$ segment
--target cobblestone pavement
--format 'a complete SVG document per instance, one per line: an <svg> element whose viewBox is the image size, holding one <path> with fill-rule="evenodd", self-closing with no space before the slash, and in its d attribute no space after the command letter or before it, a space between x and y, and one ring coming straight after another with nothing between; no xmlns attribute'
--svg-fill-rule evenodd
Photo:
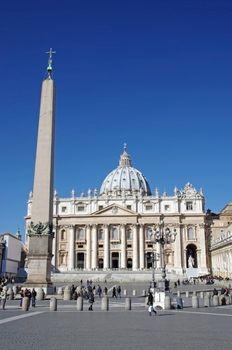
<svg viewBox="0 0 232 350"><path fill-rule="evenodd" d="M16 350L20 349L27 350L48 349L53 350L125 350L130 349L181 350L186 349L191 350L202 349L207 350L230 349L232 341L231 323L232 319L232 306L213 308L203 308L195 309L187 308L183 310L163 311L158 312L158 316L149 317L143 301L136 297L132 306L132 311L124 311L124 299L111 302L109 311L100 311L100 303L97 299L94 305L94 312L88 311L88 302L84 306L84 312L76 311L76 301L65 302L58 301L58 312L49 312L49 301L45 300L37 303L37 307L26 312L19 309L18 301L7 301L6 311L0 310L0 323L1 345L2 349Z"/></svg>

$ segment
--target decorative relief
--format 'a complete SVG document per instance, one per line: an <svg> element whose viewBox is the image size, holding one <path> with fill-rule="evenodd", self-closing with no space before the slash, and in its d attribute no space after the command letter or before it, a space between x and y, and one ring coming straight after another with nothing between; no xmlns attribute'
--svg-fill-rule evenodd
<svg viewBox="0 0 232 350"><path fill-rule="evenodd" d="M114 206L112 208L112 212L113 214L117 214L118 212L118 207Z"/></svg>
<svg viewBox="0 0 232 350"><path fill-rule="evenodd" d="M185 199L189 199L202 198L203 196L194 188L192 184L188 182L185 186L183 192L181 192L181 198Z"/></svg>
<svg viewBox="0 0 232 350"><path fill-rule="evenodd" d="M36 235L53 235L53 225L50 223L44 223L40 222L37 224L35 224L31 221L29 228L28 233L29 236Z"/></svg>

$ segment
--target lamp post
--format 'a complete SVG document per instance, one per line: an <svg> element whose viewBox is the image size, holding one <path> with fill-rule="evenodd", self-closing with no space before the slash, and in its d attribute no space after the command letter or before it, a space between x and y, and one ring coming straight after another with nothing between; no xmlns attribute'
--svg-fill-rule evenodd
<svg viewBox="0 0 232 350"><path fill-rule="evenodd" d="M160 217L160 220L158 226L155 231L153 231L152 235L154 244L155 243L159 243L160 247L160 257L161 275L161 279L159 282L158 286L160 290L164 292L165 290L166 269L165 265L164 248L166 244L169 244L174 242L176 238L177 233L175 229L172 233L171 231L168 227L164 228L164 217L163 213Z"/></svg>
<svg viewBox="0 0 232 350"><path fill-rule="evenodd" d="M152 244L152 252L148 252L147 255L147 256L151 258L152 264L152 279L150 287L150 289L153 289L153 292L156 287L155 276L156 262L160 260L159 259L160 254L159 254L155 252L154 253L154 248ZM154 243L153 241L152 243Z"/></svg>

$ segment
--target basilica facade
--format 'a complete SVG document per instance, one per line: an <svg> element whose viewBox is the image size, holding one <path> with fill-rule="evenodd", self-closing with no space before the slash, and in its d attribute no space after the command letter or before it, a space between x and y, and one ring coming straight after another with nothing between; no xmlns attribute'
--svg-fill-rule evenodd
<svg viewBox="0 0 232 350"><path fill-rule="evenodd" d="M198 191L188 182L182 190L175 188L172 196L165 193L161 195L156 188L153 194L145 177L140 171L133 167L131 158L125 145L118 166L107 175L101 186L100 191L94 190L78 196L73 189L70 198L61 198L55 191L53 202L53 225L54 229L53 250L53 258L52 262L55 270L61 272L113 270L125 270L142 271L152 268L151 253L160 253L161 246L154 239L154 232L158 229L161 216L164 222L164 229L168 229L176 235L174 243L166 244L164 252L165 264L167 272L185 275L191 269L195 276L206 274L208 270L206 257L204 197L202 190ZM29 230L33 203L33 193L30 193L25 227ZM161 267L158 259L157 264L157 271ZM191 267L189 262L191 256Z"/></svg>

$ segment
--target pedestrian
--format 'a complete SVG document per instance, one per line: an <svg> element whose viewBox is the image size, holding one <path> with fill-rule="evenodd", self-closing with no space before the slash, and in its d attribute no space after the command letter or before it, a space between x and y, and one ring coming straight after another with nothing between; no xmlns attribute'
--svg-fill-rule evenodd
<svg viewBox="0 0 232 350"><path fill-rule="evenodd" d="M121 288L119 285L117 288L117 297L121 298Z"/></svg>
<svg viewBox="0 0 232 350"><path fill-rule="evenodd" d="M100 299L102 295L102 289L100 285L98 285L96 291L96 292L99 297Z"/></svg>
<svg viewBox="0 0 232 350"><path fill-rule="evenodd" d="M36 297L37 293L35 289L33 287L31 294L32 307L35 307L36 301Z"/></svg>
<svg viewBox="0 0 232 350"><path fill-rule="evenodd" d="M154 312L155 316L157 313L153 306L153 300L154 300L153 296L151 292L149 292L148 297L147 306L148 304L148 310L149 316L152 316L152 312Z"/></svg>
<svg viewBox="0 0 232 350"><path fill-rule="evenodd" d="M93 311L94 296L94 294L92 290L90 293L89 291L89 301L90 305L88 309L89 311Z"/></svg>
<svg viewBox="0 0 232 350"><path fill-rule="evenodd" d="M2 305L2 309L5 310L5 308L7 297L7 287L3 287L1 294Z"/></svg>
<svg viewBox="0 0 232 350"><path fill-rule="evenodd" d="M22 289L19 291L20 299L20 305L18 306L22 307L22 303L24 295L24 291Z"/></svg>
<svg viewBox="0 0 232 350"><path fill-rule="evenodd" d="M30 290L26 288L24 292L24 297L28 297L29 301L28 304L30 307L31 297L31 291Z"/></svg>
<svg viewBox="0 0 232 350"><path fill-rule="evenodd" d="M107 297L108 290L109 289L105 286L104 291L104 293Z"/></svg>
<svg viewBox="0 0 232 350"><path fill-rule="evenodd" d="M112 293L112 298L117 298L116 292L116 288L114 287L113 286Z"/></svg>

